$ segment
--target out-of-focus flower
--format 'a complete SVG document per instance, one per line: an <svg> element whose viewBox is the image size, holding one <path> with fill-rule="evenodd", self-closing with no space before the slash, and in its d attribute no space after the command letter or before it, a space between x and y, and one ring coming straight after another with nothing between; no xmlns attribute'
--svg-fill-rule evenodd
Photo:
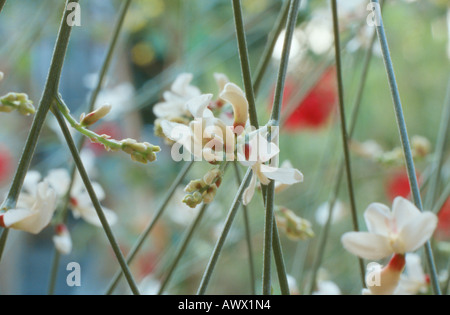
<svg viewBox="0 0 450 315"><path fill-rule="evenodd" d="M319 280L317 283L317 290L312 293L314 295L340 295L342 294L340 289L337 285L337 284L332 281L326 280Z"/></svg>
<svg viewBox="0 0 450 315"><path fill-rule="evenodd" d="M299 288L298 290L297 280L292 276L288 274L287 275L288 285L290 293L290 295L299 295L300 293Z"/></svg>
<svg viewBox="0 0 450 315"><path fill-rule="evenodd" d="M80 218L93 225L98 227L102 227L101 222L93 205L89 195L80 177L77 172L70 194L70 207L75 218ZM46 179L55 190L60 197L64 197L69 188L70 180L70 175L66 169L55 169L50 171ZM103 207L102 208L109 225L114 225L117 221L117 215L110 209ZM99 201L103 201L106 196L102 187L98 183L94 182L92 184L97 197Z"/></svg>
<svg viewBox="0 0 450 315"><path fill-rule="evenodd" d="M353 139L350 143L350 147L353 152L358 155L362 157L367 158L374 160L377 160L383 153L384 152L381 146L374 140L369 140L362 142L358 142L354 140Z"/></svg>
<svg viewBox="0 0 450 315"><path fill-rule="evenodd" d="M299 170L292 168L279 168L270 166L265 164L277 155L278 155L280 151L277 145L272 142L269 143L263 135L258 131L255 131L256 135L253 139L250 139L249 148L250 152L244 156L240 156L239 160L242 165L252 168L252 177L249 185L243 193L243 204L245 205L249 204L253 197L258 178L263 185L268 185L271 180L277 181L282 184L290 185L304 181L303 180L303 175Z"/></svg>
<svg viewBox="0 0 450 315"><path fill-rule="evenodd" d="M285 232L289 239L296 241L301 240L305 240L314 237L314 232L313 232L311 223L307 220L297 216L293 211L284 207L279 207L278 211L276 211L275 215L277 223L281 229Z"/></svg>
<svg viewBox="0 0 450 315"><path fill-rule="evenodd" d="M379 203L371 203L364 214L365 221L369 232L348 232L343 235L341 240L346 250L357 256L365 259L376 260L382 259L394 254L404 254L408 252L413 252L423 245L432 235L437 225L437 216L431 212L425 212L421 213L413 203L401 197L394 198L392 213L387 206Z"/></svg>
<svg viewBox="0 0 450 315"><path fill-rule="evenodd" d="M60 254L66 255L70 254L72 250L72 240L69 232L65 224L60 224L56 226L55 230L55 234L52 239L55 247Z"/></svg>
<svg viewBox="0 0 450 315"><path fill-rule="evenodd" d="M398 196L405 198L410 198L411 191L408 174L405 169L393 171L387 181L386 186L386 194L388 198L392 201ZM418 179L419 186L420 184L420 175L417 171L416 176Z"/></svg>
<svg viewBox="0 0 450 315"><path fill-rule="evenodd" d="M411 142L411 146L413 155L416 157L422 158L426 156L430 153L431 149L431 144L429 140L425 137L417 135L416 135L412 137Z"/></svg>
<svg viewBox="0 0 450 315"><path fill-rule="evenodd" d="M157 280L153 274L150 274L143 279L139 285L140 293L143 295L156 295L158 292L161 286L161 284L159 280Z"/></svg>
<svg viewBox="0 0 450 315"><path fill-rule="evenodd" d="M0 145L0 184L2 183L9 178L10 175L13 162L12 156L8 149L4 146Z"/></svg>
<svg viewBox="0 0 450 315"><path fill-rule="evenodd" d="M176 79L172 85L170 91L164 92L163 97L164 101L154 105L153 110L154 114L159 118L170 119L174 117L189 115L185 107L185 105L191 98L196 97L201 95L200 89L190 84L193 78L193 75L189 73L181 73Z"/></svg>
<svg viewBox="0 0 450 315"><path fill-rule="evenodd" d="M405 266L405 256L402 254L394 254L388 265L384 267L377 263L370 263L368 266L366 276L366 281L367 289L363 289L362 294L365 295L392 295L398 287L401 275Z"/></svg>
<svg viewBox="0 0 450 315"><path fill-rule="evenodd" d="M346 207L344 203L338 200L336 200L332 211L332 223L336 223L346 216L348 212ZM324 202L326 203L321 204L316 211L315 218L317 223L323 226L325 225L328 219L330 207L329 202Z"/></svg>
<svg viewBox="0 0 450 315"><path fill-rule="evenodd" d="M318 129L324 126L328 121L332 113L336 108L337 103L336 84L336 76L334 66L327 69L314 87L311 88L303 100L300 101L293 112L288 117L285 123L286 129L290 131L296 131L304 129ZM286 107L290 103L294 93L298 88L291 79L286 82L286 86L284 92L283 103L283 107Z"/></svg>
<svg viewBox="0 0 450 315"><path fill-rule="evenodd" d="M401 275L399 284L394 294L401 295L415 295L420 293L423 294L428 292L430 281L429 276L425 274L422 265L421 259L419 255L413 253L409 253L405 255L406 263L406 274L404 273Z"/></svg>
<svg viewBox="0 0 450 315"><path fill-rule="evenodd" d="M0 214L0 226L13 229L20 230L34 234L40 233L50 222L56 209L56 194L47 181L39 182L40 178L40 174L31 170L27 175L23 186L24 190L19 196L17 207Z"/></svg>
<svg viewBox="0 0 450 315"><path fill-rule="evenodd" d="M438 214L438 223L435 235L434 236L437 240L442 241L449 241L450 239L450 198L448 198L441 209L440 210Z"/></svg>

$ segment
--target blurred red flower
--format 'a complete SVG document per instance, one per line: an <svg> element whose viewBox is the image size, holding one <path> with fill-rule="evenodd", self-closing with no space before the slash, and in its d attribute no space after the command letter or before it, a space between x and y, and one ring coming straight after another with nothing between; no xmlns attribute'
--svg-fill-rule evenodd
<svg viewBox="0 0 450 315"><path fill-rule="evenodd" d="M105 122L100 125L93 131L100 135L101 135L105 134L110 136L112 139L121 140L122 138L122 133L120 128L116 123L110 122ZM102 144L89 142L89 148L98 156L103 154L106 152L105 148Z"/></svg>
<svg viewBox="0 0 450 315"><path fill-rule="evenodd" d="M438 215L438 223L437 228L435 234L435 238L440 241L450 241L450 198L448 198L441 209Z"/></svg>
<svg viewBox="0 0 450 315"><path fill-rule="evenodd" d="M5 147L0 145L0 183L2 183L8 179L11 174L13 163L13 159L11 154L9 150Z"/></svg>
<svg viewBox="0 0 450 315"><path fill-rule="evenodd" d="M296 131L304 129L318 129L324 126L329 120L330 115L337 107L336 71L334 65L325 71L319 80L309 91L305 97L296 107L294 111L290 114L285 123L286 130L291 131ZM288 78L286 81L283 97L283 107L287 106L298 88L292 78Z"/></svg>
<svg viewBox="0 0 450 315"><path fill-rule="evenodd" d="M391 202L396 198L394 197L400 196L409 199L411 192L408 175L406 170L401 170L399 171L394 171L390 177L387 182L386 189L386 194L388 198ZM420 174L416 171L416 179L417 177L420 186Z"/></svg>

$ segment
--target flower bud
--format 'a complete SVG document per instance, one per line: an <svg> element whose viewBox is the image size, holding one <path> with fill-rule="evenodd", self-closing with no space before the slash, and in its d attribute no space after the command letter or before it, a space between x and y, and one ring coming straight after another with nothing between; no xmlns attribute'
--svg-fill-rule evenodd
<svg viewBox="0 0 450 315"><path fill-rule="evenodd" d="M28 99L28 95L24 93L16 93L12 92L0 98L0 112L6 112L8 113L13 111L18 110L20 114L27 116L35 113L35 109L32 101Z"/></svg>
<svg viewBox="0 0 450 315"><path fill-rule="evenodd" d="M307 220L299 217L292 211L286 208L280 208L276 214L276 218L277 222L281 228L283 228L287 236L292 240L305 240L314 237L314 232L313 232L311 223Z"/></svg>
<svg viewBox="0 0 450 315"><path fill-rule="evenodd" d="M58 224L55 229L56 235L53 236L53 240L55 247L57 251L64 255L69 255L72 250L72 242L70 234L65 224Z"/></svg>
<svg viewBox="0 0 450 315"><path fill-rule="evenodd" d="M186 186L184 190L188 193L192 193L199 190L203 189L206 185L204 181L200 179L196 179L198 180L191 180L189 184Z"/></svg>
<svg viewBox="0 0 450 315"><path fill-rule="evenodd" d="M232 83L227 83L224 88L219 97L224 100L228 102L232 105L234 113L234 127L245 127L246 123L248 119L248 109L249 105L243 91L236 85ZM237 128L242 134L243 128Z"/></svg>
<svg viewBox="0 0 450 315"><path fill-rule="evenodd" d="M206 205L207 204L211 203L214 199L215 196L217 192L217 186L213 184L214 185L209 186L209 187L206 192L206 193L203 197L203 201Z"/></svg>
<svg viewBox="0 0 450 315"><path fill-rule="evenodd" d="M411 141L412 143L412 149L416 156L420 157L424 157L430 153L431 149L431 145L430 141L426 138L422 136L416 136L418 135L414 136L413 136Z"/></svg>
<svg viewBox="0 0 450 315"><path fill-rule="evenodd" d="M206 185L210 185L214 183L215 183L216 180L222 176L222 172L217 168L215 168L207 172L203 178L203 182L204 181Z"/></svg>
<svg viewBox="0 0 450 315"><path fill-rule="evenodd" d="M112 106L110 105L104 105L102 106L96 110L86 115L83 113L80 118L80 124L83 126L91 126L104 117L111 111Z"/></svg>

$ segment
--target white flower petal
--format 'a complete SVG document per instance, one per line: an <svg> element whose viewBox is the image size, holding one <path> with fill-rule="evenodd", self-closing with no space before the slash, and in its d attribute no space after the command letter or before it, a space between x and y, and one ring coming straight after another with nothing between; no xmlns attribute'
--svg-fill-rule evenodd
<svg viewBox="0 0 450 315"><path fill-rule="evenodd" d="M412 252L416 250L422 246L426 241L430 239L434 232L436 228L438 221L437 217L434 213L430 212L425 212L415 216L413 220L409 221L407 225L403 226L399 233L399 238L402 242L404 244L405 252Z"/></svg>
<svg viewBox="0 0 450 315"><path fill-rule="evenodd" d="M253 151L256 151L258 156L257 161L263 162L263 163L268 161L274 157L279 154L280 151L278 146L275 143L271 142L269 143L266 138L258 134L257 138L254 140L257 140L257 142L255 145L255 141L250 141L251 151L249 160L252 160L254 158Z"/></svg>
<svg viewBox="0 0 450 315"><path fill-rule="evenodd" d="M190 84L194 76L190 73L182 73L177 76L177 77L171 87L171 90L181 96L192 97L197 96L200 94L200 90L196 87Z"/></svg>
<svg viewBox="0 0 450 315"><path fill-rule="evenodd" d="M204 114L204 113L211 101L213 95L211 94L205 94L193 98L188 101L185 106L187 110L191 113L194 118L202 118Z"/></svg>
<svg viewBox="0 0 450 315"><path fill-rule="evenodd" d="M261 167L261 172L267 177L278 182L288 185L290 185L304 181L303 180L303 175L299 170L292 168L278 168L272 167L262 164Z"/></svg>
<svg viewBox="0 0 450 315"><path fill-rule="evenodd" d="M82 219L91 224L98 227L102 227L102 226L101 222L93 205L89 206L90 205L83 205L81 206L75 207L74 211L75 210L78 212ZM105 216L109 225L112 226L117 222L117 215L111 210L107 208L103 207L102 208Z"/></svg>
<svg viewBox="0 0 450 315"><path fill-rule="evenodd" d="M219 88L219 95L223 91L226 84L230 82L228 78L225 74L221 73L214 73L214 77Z"/></svg>
<svg viewBox="0 0 450 315"><path fill-rule="evenodd" d="M248 205L252 199L255 191L256 185L256 178L258 177L254 173L251 175L252 177L248 187L245 190L243 194L242 199L244 205Z"/></svg>
<svg viewBox="0 0 450 315"><path fill-rule="evenodd" d="M59 235L54 235L52 239L56 249L57 249L60 254L66 255L70 254L72 250L72 241L70 235L67 231L66 231Z"/></svg>
<svg viewBox="0 0 450 315"><path fill-rule="evenodd" d="M367 209L364 214L365 221L369 232L386 236L388 236L390 232L391 224L393 216L390 210L386 205L379 203L371 203Z"/></svg>
<svg viewBox="0 0 450 315"><path fill-rule="evenodd" d="M341 238L341 240L345 249L355 255L364 259L377 260L387 257L393 253L393 252L389 245L389 241L386 237L379 235L367 232L346 232Z"/></svg>
<svg viewBox="0 0 450 315"><path fill-rule="evenodd" d="M236 85L232 83L227 83L219 97L232 105L234 112L234 122L235 126L239 125L240 126L245 127L248 117L248 102L243 91Z"/></svg>
<svg viewBox="0 0 450 315"><path fill-rule="evenodd" d="M65 195L68 191L68 190L70 183L70 176L67 170L65 169L54 169L49 172L47 177L45 179L56 192L59 197L61 197Z"/></svg>
<svg viewBox="0 0 450 315"><path fill-rule="evenodd" d="M417 216L421 214L420 210L410 201L402 197L396 197L393 202L393 206L392 207L393 211L393 215L396 221L397 227L399 231L406 225L411 221L415 219Z"/></svg>

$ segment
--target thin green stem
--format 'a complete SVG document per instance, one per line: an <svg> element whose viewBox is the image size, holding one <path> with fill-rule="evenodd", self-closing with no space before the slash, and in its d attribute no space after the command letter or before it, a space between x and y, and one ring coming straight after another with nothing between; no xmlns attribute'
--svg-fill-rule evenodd
<svg viewBox="0 0 450 315"><path fill-rule="evenodd" d="M283 295L290 295L289 282L288 284L287 274L286 270L283 256L283 252L280 239L276 220L273 220L273 240L272 244L273 248L275 263L277 269L277 273L279 281L281 293Z"/></svg>
<svg viewBox="0 0 450 315"><path fill-rule="evenodd" d="M279 36L281 32L286 25L286 23L290 6L290 0L285 0L278 17L271 32L268 37L267 43L262 54L262 56L255 72L255 77L253 87L255 95L257 95L264 75L272 57L273 51Z"/></svg>
<svg viewBox="0 0 450 315"><path fill-rule="evenodd" d="M243 211L244 225L246 237L247 247L248 252L250 279L251 291L254 296L256 293L255 282L256 284L255 270L254 266L253 251L251 239L251 231L249 218L248 213L248 207L245 205L242 206ZM242 177L240 173L238 165L235 162L234 166L235 170L235 176L239 186L242 181Z"/></svg>
<svg viewBox="0 0 450 315"><path fill-rule="evenodd" d="M236 34L238 43L239 57L240 55L241 68L243 79L246 97L248 101L249 105L249 113L250 121L251 125L257 129L259 128L255 100L255 96L252 83L251 72L246 39L243 18L242 14L241 1L239 0L232 0L232 4L236 30Z"/></svg>
<svg viewBox="0 0 450 315"><path fill-rule="evenodd" d="M113 54L117 45L118 38L124 22L131 0L126 0L121 7L119 17L114 28L113 34L104 60L102 64L97 84L91 95L87 113L92 112L95 108L95 104L99 93L105 81L107 71L109 68ZM64 199L64 204L59 214L59 221L64 223L67 221L68 211L70 200L70 193L72 189L76 172L76 166L72 165L70 172L70 181L67 193ZM48 294L53 296L55 288L60 257L60 253L54 248L54 255L50 275ZM81 136L77 144L77 148L80 152L82 148L86 138Z"/></svg>
<svg viewBox="0 0 450 315"><path fill-rule="evenodd" d="M121 30L127 13L132 0L127 0L122 3L122 6L120 10L119 17L116 22L111 40L110 40L108 49L100 71L98 80L96 86L93 91L90 100L88 113L94 110L96 101L105 81L106 75L110 65L112 57L114 53Z"/></svg>
<svg viewBox="0 0 450 315"><path fill-rule="evenodd" d="M165 277L161 284L158 295L164 294L163 293L173 274L180 260L184 254L190 243L194 234L204 215L208 206L206 203L201 208L197 215L195 219L192 223L183 239L175 257L175 258L171 264Z"/></svg>
<svg viewBox="0 0 450 315"><path fill-rule="evenodd" d="M445 203L450 196L450 183L448 183L443 192L434 206L432 212L436 214L439 214L441 210L442 210Z"/></svg>
<svg viewBox="0 0 450 315"><path fill-rule="evenodd" d="M117 241L114 236L110 226L105 216L100 203L97 197L91 182L78 152L76 145L64 120L64 118L55 105L53 112L63 133L79 173L92 202L107 237L119 263L126 278L133 294L139 295L139 291L130 270L120 249Z"/></svg>
<svg viewBox="0 0 450 315"><path fill-rule="evenodd" d="M396 79L387 39L381 14L378 9L379 7L379 0L371 0L371 2L375 4L376 13L379 18L376 28L381 48L390 88L393 100L395 113L401 141L406 163L408 176L414 202L417 207L420 211L423 211L422 203L419 186L417 181L414 162L408 136L406 124L403 113L402 105ZM435 295L441 295L441 292L435 264L430 242L428 241L425 245L425 255L426 253L428 267L431 275L431 282Z"/></svg>
<svg viewBox="0 0 450 315"><path fill-rule="evenodd" d="M292 0L290 4L286 33L284 40L282 55L278 75L270 124L274 126L279 126L282 99L290 54L292 41L297 19L300 4L300 0ZM273 245L274 221L274 207L275 183L272 179L267 188L265 220L263 258L263 282L262 286L263 290L263 295L271 295L271 257ZM284 268L284 261L282 264L279 268ZM277 258L282 260L281 255ZM280 254L277 250L276 254Z"/></svg>
<svg viewBox="0 0 450 315"><path fill-rule="evenodd" d="M129 253L127 257L127 263L131 264L138 252L141 248L145 242L145 241L164 212L170 200L181 183L185 178L187 176L188 172L194 163L194 161L190 161L184 165L183 169L181 170L164 197L161 204L157 210L155 215L145 229L141 234L133 246ZM111 295L114 291L118 284L122 276L122 271L121 273L119 269L116 273L107 290L106 294Z"/></svg>
<svg viewBox="0 0 450 315"><path fill-rule="evenodd" d="M224 244L231 227L240 204L241 199L244 191L247 187L250 181L252 174L251 167L247 171L235 197L230 209L221 234L219 238L216 243L215 247L209 261L206 269L202 277L201 282L199 288L197 292L198 295L204 295L210 280L213 272L222 250Z"/></svg>
<svg viewBox="0 0 450 315"><path fill-rule="evenodd" d="M0 238L0 261L1 261L6 244L7 238L8 238L9 230L10 229L4 228L2 231Z"/></svg>
<svg viewBox="0 0 450 315"><path fill-rule="evenodd" d="M30 166L42 128L53 100L53 95L58 91L59 83L72 28L66 22L67 16L71 13L66 9L61 20L59 30L44 90L35 116L30 130L15 174L7 196L0 208L0 210L8 210L15 207L27 172ZM0 248L0 262L8 235L7 229L5 229L2 235L2 240L3 244ZM72 1L78 3L79 0Z"/></svg>
<svg viewBox="0 0 450 315"><path fill-rule="evenodd" d="M29 168L37 143L44 122L53 100L53 96L57 93L62 69L67 49L72 28L66 22L67 17L70 12L66 10L61 21L58 36L56 42L50 67L43 94L41 99L28 136L21 158L6 199L1 208L3 210L7 210L15 207L18 197L22 187L25 176ZM67 6L69 0L65 1ZM71 2L77 2L80 0L75 0Z"/></svg>
<svg viewBox="0 0 450 315"><path fill-rule="evenodd" d="M271 118L274 126L278 126L280 118L282 101L285 82L289 60L293 37L296 25L300 3L300 0L291 0L285 37L284 40L281 60L277 78L277 80Z"/></svg>
<svg viewBox="0 0 450 315"><path fill-rule="evenodd" d="M6 0L0 0L0 13L1 13L6 2Z"/></svg>
<svg viewBox="0 0 450 315"><path fill-rule="evenodd" d="M332 5L333 25L335 48L336 67L338 88L339 102L339 109L341 124L341 132L345 162L345 166L350 204L352 216L353 230L359 232L359 228L357 212L355 200L350 156L345 111L342 69L340 39L337 2L336 0L331 0ZM363 288L365 285L365 269L363 261L360 257L359 260L359 266L362 284Z"/></svg>
<svg viewBox="0 0 450 315"><path fill-rule="evenodd" d="M445 147L447 142L449 138L450 130L450 79L447 88L447 93L443 109L441 121L437 139L435 152L433 156L433 164L435 168L434 172L431 176L429 186L425 200L424 204L426 209L430 209L434 204L439 185L441 173L445 155Z"/></svg>

